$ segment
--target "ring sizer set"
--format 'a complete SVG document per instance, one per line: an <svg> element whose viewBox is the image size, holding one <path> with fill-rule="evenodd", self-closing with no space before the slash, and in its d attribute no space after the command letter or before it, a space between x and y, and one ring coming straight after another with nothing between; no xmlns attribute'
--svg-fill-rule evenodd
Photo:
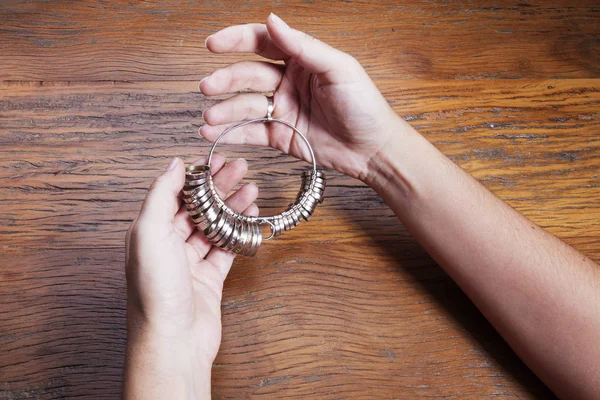
<svg viewBox="0 0 600 400"><path fill-rule="evenodd" d="M197 228L203 231L210 243L223 249L236 253L249 256L255 255L264 240L268 240L296 227L303 220L308 221L315 210L318 203L323 201L326 182L324 172L317 169L316 160L312 149L305 135L288 122L271 117L272 106L270 102L267 117L242 122L225 130L215 141L210 151L207 164L203 165L187 166L186 171L186 179L183 191L183 198L188 212ZM210 169L212 156L218 142L228 133L249 124L260 122L270 123L274 122L284 124L292 129L300 136L308 147L312 160L313 167L303 172L301 188L294 202L290 204L286 210L277 215L262 217L247 216L236 212L229 208L218 194L214 185ZM263 228L267 224L270 229L270 235L263 239Z"/></svg>

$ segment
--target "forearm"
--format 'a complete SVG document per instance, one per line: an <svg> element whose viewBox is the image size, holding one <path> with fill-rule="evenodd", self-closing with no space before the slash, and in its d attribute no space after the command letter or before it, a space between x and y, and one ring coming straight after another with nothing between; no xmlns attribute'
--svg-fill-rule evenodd
<svg viewBox="0 0 600 400"><path fill-rule="evenodd" d="M380 155L372 160L371 170L377 171L366 182L380 194L415 237L458 284L528 365L557 393L572 398L591 398L600 391L600 293L600 275L597 264L526 219L500 200L443 155L414 130L401 123L398 136Z"/></svg>
<svg viewBox="0 0 600 400"><path fill-rule="evenodd" d="M211 365L201 362L198 357L194 357L194 346L189 344L188 340L179 340L160 336L148 329L136 326L132 328L130 323L128 335L127 351L122 398L127 400L142 399L209 399L211 395Z"/></svg>

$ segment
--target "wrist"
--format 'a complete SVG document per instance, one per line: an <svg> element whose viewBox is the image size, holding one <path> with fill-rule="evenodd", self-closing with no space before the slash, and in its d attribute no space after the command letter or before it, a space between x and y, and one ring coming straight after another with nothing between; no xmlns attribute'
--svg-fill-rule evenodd
<svg viewBox="0 0 600 400"><path fill-rule="evenodd" d="M392 139L376 154L369 160L368 173L363 181L379 194L383 199L394 211L399 218L403 219L406 213L412 213L418 205L429 203L436 188L440 183L440 176L454 164L448 159L432 144L424 137L402 120L409 128L398 134L393 135Z"/></svg>
<svg viewBox="0 0 600 400"><path fill-rule="evenodd" d="M408 170L410 165L420 158L418 153L422 152L422 145L421 141L425 139L408 124L398 116L398 121L392 126L390 135L388 135L388 140L367 160L366 171L361 180L378 193L383 196L388 189L393 189L407 195L412 191L412 184Z"/></svg>
<svg viewBox="0 0 600 400"><path fill-rule="evenodd" d="M138 324L133 327L131 323L128 328L127 352L123 393L123 398L128 399L149 398L210 399L212 361L207 357L190 333L176 336L166 335L161 331L144 324Z"/></svg>

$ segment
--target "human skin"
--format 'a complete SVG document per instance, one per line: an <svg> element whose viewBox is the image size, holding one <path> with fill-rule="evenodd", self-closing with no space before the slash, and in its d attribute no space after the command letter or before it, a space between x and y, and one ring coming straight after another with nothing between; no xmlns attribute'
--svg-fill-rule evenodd
<svg viewBox="0 0 600 400"><path fill-rule="evenodd" d="M219 348L221 337L221 299L224 280L233 262L234 255L212 246L201 233L195 230L179 195L185 180L185 170L182 160L173 159L163 174L153 182L139 214L127 232L126 272L128 293L127 298L127 351L123 391L123 399L167 399L210 398L210 386L211 366ZM211 164L215 185L220 195L224 196L242 179L248 169L245 160L236 160L226 164L223 154L215 153ZM258 208L253 202L259 194L256 185L248 184L236 191L225 202L234 210L249 215L258 215ZM207 159L201 159L193 164L205 164Z"/></svg>
<svg viewBox="0 0 600 400"><path fill-rule="evenodd" d="M393 111L356 59L286 25L272 13L265 24L252 24L229 27L207 38L206 47L213 53L255 53L272 60L283 60L284 64L249 61L219 69L201 81L198 88L207 96L243 92L274 92L274 117L292 122L309 137L319 164L357 178L376 190L410 232L456 282L516 352L557 395L571 399L593 399L600 389L600 268L588 258L539 227L508 206L451 161ZM184 171L180 161L155 182L128 236L128 348L124 390L124 398L162 398L161 394L178 392L177 398L210 398L210 369L220 343L220 304L222 285L234 256L209 246L200 233L194 231L177 196L183 185ZM230 124L243 119L263 117L267 107L266 97L258 93L240 93L205 110L201 135L212 141ZM223 142L269 146L308 161L307 150L291 130L278 124L253 124L230 133ZM244 175L241 160L226 166L214 177L225 193ZM253 185L232 195L233 206L253 214L259 211L252 205L257 193Z"/></svg>

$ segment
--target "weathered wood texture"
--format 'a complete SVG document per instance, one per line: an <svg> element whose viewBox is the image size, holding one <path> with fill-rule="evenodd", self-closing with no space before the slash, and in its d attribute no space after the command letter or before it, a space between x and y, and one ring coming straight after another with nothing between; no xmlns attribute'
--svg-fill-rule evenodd
<svg viewBox="0 0 600 400"><path fill-rule="evenodd" d="M600 76L600 39L597 34L600 21L600 6L597 0L579 1L552 0L548 1L292 1L272 3L263 1L239 2L193 0L140 2L111 1L59 2L8 0L0 7L0 47L3 61L0 65L0 80L177 80L198 79L233 58L210 55L203 46L205 37L230 24L264 21L269 12L275 12L294 25L357 57L375 78L456 78L460 79L489 78L587 78Z"/></svg>
<svg viewBox="0 0 600 400"><path fill-rule="evenodd" d="M485 2L320 3L296 2L287 5L206 3L42 2L4 2L0 9L0 164L0 299L0 398L116 398L120 390L125 334L124 232L137 211L148 185L174 155L189 161L209 148L197 135L202 110L214 102L197 93L195 79L234 58L208 56L201 39L215 29L237 22L262 20L272 10L356 56L363 61L394 108L454 160L526 216L600 262L600 222L600 92L597 27L599 13L592 3L550 1L531 5ZM548 398L552 395L526 368L454 284L422 250L369 188L332 172L326 200L309 223L264 246L255 259L238 259L226 283L223 308L224 339L213 371L214 398L228 398ZM250 162L250 177L260 184L263 212L273 212L294 197L299 177L288 172L302 165L271 150L222 146L221 150L231 157L245 156ZM523 77L527 80L449 80L461 78Z"/></svg>

